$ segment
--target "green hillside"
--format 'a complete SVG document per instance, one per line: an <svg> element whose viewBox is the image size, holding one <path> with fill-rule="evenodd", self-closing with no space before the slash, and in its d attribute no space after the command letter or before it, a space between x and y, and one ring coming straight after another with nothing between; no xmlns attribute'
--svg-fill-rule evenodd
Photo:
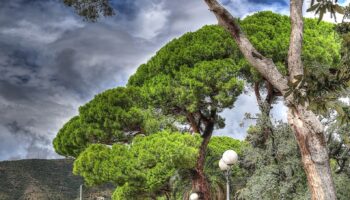
<svg viewBox="0 0 350 200"><path fill-rule="evenodd" d="M36 159L32 159L28 160L8 161L0 162L0 200L70 200L79 199L79 186L84 183L82 178L72 174L72 168L73 160L65 159L50 160ZM105 186L89 188L84 187L84 199L97 199L97 197L110 197L114 189L114 187L110 185L105 185Z"/></svg>

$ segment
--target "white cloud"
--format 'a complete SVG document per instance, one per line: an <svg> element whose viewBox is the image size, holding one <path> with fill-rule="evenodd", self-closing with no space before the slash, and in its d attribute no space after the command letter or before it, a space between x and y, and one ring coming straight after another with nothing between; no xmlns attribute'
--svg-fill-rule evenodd
<svg viewBox="0 0 350 200"><path fill-rule="evenodd" d="M157 36L159 33L166 25L170 11L164 9L164 5L162 3L158 4L154 3L151 3L151 4L141 10L137 17L135 24L134 24L137 28L134 34L135 36L147 39L151 39Z"/></svg>
<svg viewBox="0 0 350 200"><path fill-rule="evenodd" d="M252 120L248 120L244 121L243 126L241 126L241 122L243 122L245 115L245 113L249 113L253 115L257 114L258 112L258 107L254 94L250 91L246 94L244 94L240 95L234 105L234 109L228 109L224 110L221 116L225 118L225 123L226 125L224 129L220 130L215 130L214 134L217 135L225 135L238 139L242 140L244 139L246 135L246 131L249 126L250 125L256 123Z"/></svg>
<svg viewBox="0 0 350 200"><path fill-rule="evenodd" d="M9 27L4 27L0 32L1 33L7 35L11 37L17 37L26 41L33 42L41 44L47 44L56 41L65 31L70 30L81 27L83 27L83 24L72 18L67 17L62 20L55 23L51 21L51 23L46 25L33 23L25 19L19 21L15 26Z"/></svg>
<svg viewBox="0 0 350 200"><path fill-rule="evenodd" d="M244 18L245 17L249 15L251 15L259 11L271 11L282 14L289 15L289 8L290 7L286 6L289 2L288 0L284 0L280 2L275 2L269 3L268 1L259 3L246 1L247 0L231 0L226 2L227 7L232 14L236 17Z"/></svg>
<svg viewBox="0 0 350 200"><path fill-rule="evenodd" d="M59 34L60 33L54 33L56 32L49 33L44 30L38 25L37 25L25 20L21 20L17 25L17 27L5 28L1 31L2 34L6 34L11 36L16 37L22 38L29 41L43 43L49 43L54 41L58 38Z"/></svg>

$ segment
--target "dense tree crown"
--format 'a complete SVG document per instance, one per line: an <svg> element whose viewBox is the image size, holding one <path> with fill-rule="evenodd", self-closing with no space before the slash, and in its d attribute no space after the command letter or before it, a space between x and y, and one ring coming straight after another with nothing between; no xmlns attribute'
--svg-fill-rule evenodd
<svg viewBox="0 0 350 200"><path fill-rule="evenodd" d="M221 28L216 26L206 26L195 32L186 34L181 37L170 42L157 52L157 54L146 63L140 66L137 71L129 80L128 86L137 86L141 87L145 98L154 106L162 109L163 113L168 114L182 115L186 116L189 113L199 113L207 118L210 118L210 112L215 110L216 114L226 108L232 107L237 96L242 92L243 86L243 82L237 78L240 67L237 62L239 61L239 54L238 50L235 46L234 41L229 37L228 33Z"/></svg>
<svg viewBox="0 0 350 200"><path fill-rule="evenodd" d="M75 172L83 176L88 183L95 184L111 181L120 187L116 192L115 199L124 199L119 195L134 196L144 196L148 194L165 193L169 192L166 183L175 172L173 169L181 170L186 168L175 165L170 168L165 167L163 171L158 166L168 165L164 163L148 164L153 174L149 176L159 181L158 186L149 186L148 180L141 180L148 170L140 168L139 177L135 171L131 172L127 175L111 177L110 173L106 168L113 168L113 163L109 162L108 154L114 155L119 159L121 155L127 156L130 148L120 143L128 143L136 133L147 135L166 128L171 129L173 124L167 122L175 117L177 123L180 116L185 118L194 113L199 132L202 133L208 124L215 124L222 128L223 124L217 114L227 107L232 107L235 100L242 91L243 87L243 81L237 79L239 68L232 59L236 57L229 48L233 46L232 40L224 47L219 43L230 38L222 35L228 34L222 29L215 26L208 26L194 33L189 33L177 40L185 43L181 45L172 42L160 51L164 53L167 63L161 53L153 58L156 62L147 69L150 74L138 74L138 84L129 84L127 88L118 88L107 91L97 96L91 101L79 109L79 116L75 117L62 128L54 142L58 153L78 157L75 163ZM168 153L172 156L178 153L182 160L188 153L195 161L199 157L181 150L169 152L160 149L160 153ZM150 162L149 157L143 157L144 151L148 151L149 146L145 146L133 155L140 160L145 159ZM118 160L115 168L124 172L126 163ZM206 139L210 139L213 130L208 128ZM187 169L192 169L196 166L183 162ZM215 49L211 49L207 42L216 43ZM132 168L137 167L137 162L132 162L128 164ZM132 149L136 148L136 137L131 144ZM165 137L161 140L170 139L162 133L156 137ZM169 67L165 71L161 68L162 63ZM200 146L193 146L197 153ZM206 146L200 150L205 154ZM155 154L155 159L162 155ZM164 148L169 148L164 142ZM168 47L176 52L169 51ZM178 144L173 147L180 148ZM146 138L152 139L152 135ZM110 145L114 145L111 151ZM117 170L112 174L118 174ZM132 185L138 183L138 187ZM221 52L215 50L219 48Z"/></svg>
<svg viewBox="0 0 350 200"><path fill-rule="evenodd" d="M226 108L232 108L237 97L242 93L243 87L243 81L238 79L240 66L234 59L238 57L238 49L234 50L233 42L222 28L215 26L206 26L195 32L186 34L170 42L161 49L157 53L152 59L145 64L140 66L136 73L130 79L128 85L141 88L143 98L152 106L158 109L165 115L184 118L183 123L189 127L191 132L200 133L203 139L200 148L199 154L196 165L192 173L192 191L196 191L206 199L210 199L210 187L204 171L207 146L212 135L214 127L219 128L224 127L224 119L218 115Z"/></svg>
<svg viewBox="0 0 350 200"><path fill-rule="evenodd" d="M63 0L63 3L69 6L74 8L78 15L83 16L86 20L95 21L100 17L105 16L111 16L115 14L115 10L114 12L113 6L109 0Z"/></svg>
<svg viewBox="0 0 350 200"><path fill-rule="evenodd" d="M219 110L233 105L233 101L242 89L242 82L233 77L245 62L239 52L235 43L229 34L221 28L216 26L207 26L194 33L185 34L181 39L175 39L160 50L147 64L141 65L136 74L130 78L128 85L143 86L142 92L135 91L136 89L117 88L98 95L93 101L80 108L80 115L70 120L60 131L54 142L55 150L62 155L76 156L85 148L87 144L97 142L110 144L117 141L125 141L127 133L144 131L146 133L148 128L152 128L157 120L147 125L145 118L150 119L150 115L145 117L140 105L140 92L153 103L160 106L164 111L180 113L184 110L193 111L200 109L207 111L209 105L217 104ZM261 12L248 17L241 21L242 26L258 49L279 63L284 67L288 46L289 18L270 12ZM328 66L333 66L340 61L340 44L338 36L333 30L333 25L321 22L318 26L316 20L307 19L305 26L305 41L303 57L307 63L321 62Z"/></svg>
<svg viewBox="0 0 350 200"><path fill-rule="evenodd" d="M79 108L79 115L67 122L59 132L53 142L56 152L61 155L77 157L89 144L98 143L111 145L115 143L128 143L133 136L137 134L142 134L146 135L162 129L172 128L172 123L169 118L165 118L161 116L153 109L143 106L137 89L131 87L127 88L119 87L117 88L108 90L95 96L95 98L83 106Z"/></svg>
<svg viewBox="0 0 350 200"><path fill-rule="evenodd" d="M174 132L172 133L166 131L158 133L155 133L149 136L137 136L130 145L116 144L109 146L98 144L90 145L77 159L74 164L74 173L78 174L83 176L88 184L99 184L105 182L111 182L118 186L113 199L126 199L131 198L140 199L151 198L154 194L158 193L162 194L162 189L169 190L167 183L174 174L176 170L189 169L194 167L198 151L198 147L201 141L199 136L193 136L189 134L183 134Z"/></svg>
<svg viewBox="0 0 350 200"><path fill-rule="evenodd" d="M91 185L111 182L118 186L113 196L113 199L150 199L153 197L173 194L174 197L182 197L185 191L190 189L188 183L190 179L181 177L188 173L195 165L198 153L198 148L201 142L199 135L194 135L164 131L147 136L136 136L130 145L116 144L112 146L108 146L100 144L91 144L85 151L79 155L74 164L74 173L83 176L86 182ZM215 184L222 184L216 179L223 180L222 175L217 173L217 159L223 153L224 149L235 149L241 156L241 149L245 143L229 138L215 137L210 143L206 169L212 178L213 184L213 190L218 190L223 194L222 187L215 187ZM239 168L235 168L235 172L239 174ZM170 180L172 176L174 180ZM174 177L177 172L178 175Z"/></svg>

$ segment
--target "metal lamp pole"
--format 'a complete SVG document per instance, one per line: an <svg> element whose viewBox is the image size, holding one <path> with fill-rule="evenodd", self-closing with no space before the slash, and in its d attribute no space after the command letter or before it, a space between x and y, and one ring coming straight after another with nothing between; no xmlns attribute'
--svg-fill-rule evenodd
<svg viewBox="0 0 350 200"><path fill-rule="evenodd" d="M222 157L219 162L219 167L224 173L226 177L226 188L227 186L226 193L226 200L230 200L230 185L229 178L231 174L231 167L238 162L238 156L236 152L232 150L229 150L225 151Z"/></svg>
<svg viewBox="0 0 350 200"><path fill-rule="evenodd" d="M83 190L82 192L83 186L81 183L80 188L80 200L82 200L83 196L82 197Z"/></svg>
<svg viewBox="0 0 350 200"><path fill-rule="evenodd" d="M227 189L226 198L228 200L230 200L230 184L229 180L230 172L231 168L227 170L225 174L226 176L226 185Z"/></svg>

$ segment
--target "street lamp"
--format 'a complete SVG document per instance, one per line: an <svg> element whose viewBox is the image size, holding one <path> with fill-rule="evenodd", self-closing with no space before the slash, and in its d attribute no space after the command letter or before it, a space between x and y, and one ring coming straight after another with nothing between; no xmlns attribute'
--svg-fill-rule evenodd
<svg viewBox="0 0 350 200"><path fill-rule="evenodd" d="M232 165L236 164L238 161L238 156L236 152L232 150L228 150L223 153L222 157L219 162L219 167L223 172L224 170L226 178L227 186L227 196L226 200L229 200L230 198L230 193L229 178L230 174Z"/></svg>
<svg viewBox="0 0 350 200"><path fill-rule="evenodd" d="M192 193L189 198L189 200L199 200L199 195L196 193Z"/></svg>

